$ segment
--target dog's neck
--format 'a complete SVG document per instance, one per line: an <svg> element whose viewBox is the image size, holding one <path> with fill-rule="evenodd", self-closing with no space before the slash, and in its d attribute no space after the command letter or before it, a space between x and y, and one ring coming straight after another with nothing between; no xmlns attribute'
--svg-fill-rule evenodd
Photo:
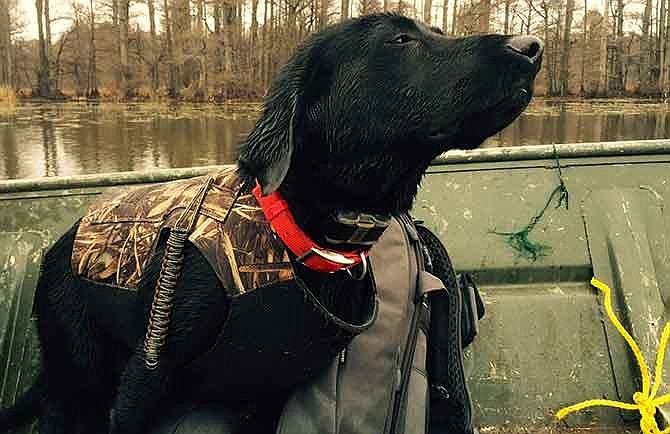
<svg viewBox="0 0 670 434"><path fill-rule="evenodd" d="M341 211L364 214L378 214L386 216L395 216L408 211L416 192L418 182L406 191L392 191L390 195L378 190L372 194L343 191L331 183L324 182L322 178L309 176L309 179L297 179L289 174L279 190L282 195L287 202L299 227L316 242L325 247L337 248L327 240L327 235L324 230L332 220L332 216Z"/></svg>

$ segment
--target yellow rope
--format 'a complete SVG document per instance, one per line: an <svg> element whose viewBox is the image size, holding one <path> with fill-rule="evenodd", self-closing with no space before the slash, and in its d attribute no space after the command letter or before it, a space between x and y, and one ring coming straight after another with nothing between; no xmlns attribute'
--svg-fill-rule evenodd
<svg viewBox="0 0 670 434"><path fill-rule="evenodd" d="M661 384L662 371L665 352L670 336L670 324L666 324L663 331L657 355L654 376L654 382L652 386L648 367L639 347L617 318L612 308L611 289L605 284L594 277L590 283L605 294L604 306L608 317L618 331L626 341L633 352L638 364L642 380L642 391L636 392L633 396L633 404L623 402L601 399L588 400L562 409L555 414L559 420L570 414L590 407L601 406L612 407L627 410L637 410L641 413L640 427L643 434L670 434L670 428L660 430L654 417L658 406L670 403L670 393L656 397Z"/></svg>

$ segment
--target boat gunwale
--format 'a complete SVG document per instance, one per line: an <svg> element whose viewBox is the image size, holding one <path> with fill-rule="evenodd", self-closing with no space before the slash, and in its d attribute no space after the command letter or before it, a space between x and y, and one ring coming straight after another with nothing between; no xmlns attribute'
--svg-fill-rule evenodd
<svg viewBox="0 0 670 434"><path fill-rule="evenodd" d="M602 157L670 154L670 139L647 140L540 145L476 149L472 150L449 150L432 161L431 166L436 166L492 162L503 162L552 159L556 157L564 158ZM213 165L187 168L175 168L96 174L18 179L0 181L0 194L66 189L99 187L160 182L193 177L215 172L230 165Z"/></svg>

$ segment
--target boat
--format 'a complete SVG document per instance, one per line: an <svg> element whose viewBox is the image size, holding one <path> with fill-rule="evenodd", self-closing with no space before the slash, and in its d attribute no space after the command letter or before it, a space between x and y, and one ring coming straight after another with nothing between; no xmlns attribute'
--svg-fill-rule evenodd
<svg viewBox="0 0 670 434"><path fill-rule="evenodd" d="M670 199L670 140L653 140L512 147L447 152L434 161L423 181L412 214L436 232L448 248L457 272L470 274L480 290L486 309L474 344L466 351L465 366L480 433L522 434L639 433L640 412L606 407L586 408L559 421L555 415L563 407L594 398L629 402L642 385L638 360L607 314L604 295L591 284L593 276L611 287L613 312L637 344L652 373L670 301L670 211L664 202ZM221 165L196 168L0 181L0 406L10 405L20 391L29 386L39 367L39 352L33 327L32 304L41 258L45 250L78 219L97 196L109 188L188 178L221 169ZM670 405L660 407L655 415L660 427L670 421ZM669 371L657 395L670 392Z"/></svg>

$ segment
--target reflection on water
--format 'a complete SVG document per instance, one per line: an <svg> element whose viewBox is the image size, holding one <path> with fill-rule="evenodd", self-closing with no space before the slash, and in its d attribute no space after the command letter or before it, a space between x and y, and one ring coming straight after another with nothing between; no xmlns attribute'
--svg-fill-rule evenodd
<svg viewBox="0 0 670 434"><path fill-rule="evenodd" d="M23 104L10 112L0 111L0 179L82 174L229 163L234 161L237 145L253 125L259 109L257 105L229 105L225 106L193 105L170 106L141 104L92 104ZM512 125L486 142L485 147L663 138L670 138L670 106L663 104L643 104L632 102L556 103L541 101L536 102Z"/></svg>
<svg viewBox="0 0 670 434"><path fill-rule="evenodd" d="M243 110L239 107L187 106L176 107L141 105L32 104L19 106L12 114L0 114L0 179L83 174L228 163L233 161L237 145L253 124L257 114L257 108L246 105Z"/></svg>
<svg viewBox="0 0 670 434"><path fill-rule="evenodd" d="M526 112L507 128L487 141L486 146L511 146L562 143L571 143L670 138L670 105L633 102L591 102L581 103L545 102L540 100L530 106Z"/></svg>

